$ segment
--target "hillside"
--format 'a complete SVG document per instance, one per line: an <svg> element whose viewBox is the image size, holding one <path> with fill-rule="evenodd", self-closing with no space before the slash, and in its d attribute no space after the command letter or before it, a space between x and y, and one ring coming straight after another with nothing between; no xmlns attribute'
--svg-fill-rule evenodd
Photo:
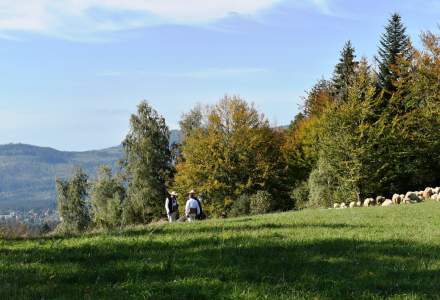
<svg viewBox="0 0 440 300"><path fill-rule="evenodd" d="M420 204L385 208L379 207L345 210L312 210L226 220L214 220L193 224L158 224L105 234L92 234L75 238L43 238L32 240L0 241L0 299L233 299L437 299L440 280L440 203L428 202Z"/></svg>
<svg viewBox="0 0 440 300"><path fill-rule="evenodd" d="M42 208L55 207L55 178L59 177L64 178L70 175L75 166L81 166L91 177L95 176L98 168L104 164L117 168L118 162L123 156L123 151L121 146L96 151L74 152L64 152L53 149L21 144L0 145L0 210ZM172 131L171 139L171 143L179 141L180 137L179 131Z"/></svg>

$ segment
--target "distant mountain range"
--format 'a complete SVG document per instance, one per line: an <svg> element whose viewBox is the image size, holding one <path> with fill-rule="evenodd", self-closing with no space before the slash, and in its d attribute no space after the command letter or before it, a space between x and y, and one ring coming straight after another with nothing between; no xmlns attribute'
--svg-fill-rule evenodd
<svg viewBox="0 0 440 300"><path fill-rule="evenodd" d="M98 168L102 165L108 165L115 169L118 167L119 160L123 158L123 151L122 146L118 146L102 150L79 152L71 152L59 151L54 149L22 144L10 144L6 145L0 145L0 210L52 208L56 208L55 178L65 178L70 176L75 166L81 166L92 178L96 175ZM170 143L175 143L180 141L180 132L174 129L171 133Z"/></svg>

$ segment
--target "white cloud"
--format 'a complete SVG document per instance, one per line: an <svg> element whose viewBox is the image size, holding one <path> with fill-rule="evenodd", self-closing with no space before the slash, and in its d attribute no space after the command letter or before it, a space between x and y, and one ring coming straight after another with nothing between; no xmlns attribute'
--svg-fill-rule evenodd
<svg viewBox="0 0 440 300"><path fill-rule="evenodd" d="M59 35L81 33L89 33L120 30L162 23L183 23L187 24L209 22L224 18L232 13L243 14L253 14L270 7L280 0L0 0L0 33L19 31Z"/></svg>
<svg viewBox="0 0 440 300"><path fill-rule="evenodd" d="M91 37L97 33L122 30L167 23L182 24L196 24L210 22L222 19L232 14L253 15L271 7L280 2L289 0L0 0L0 37L5 36L11 37L11 33L20 32L31 32L57 36L74 39ZM311 4L324 12L328 11L328 0L290 0L296 3Z"/></svg>

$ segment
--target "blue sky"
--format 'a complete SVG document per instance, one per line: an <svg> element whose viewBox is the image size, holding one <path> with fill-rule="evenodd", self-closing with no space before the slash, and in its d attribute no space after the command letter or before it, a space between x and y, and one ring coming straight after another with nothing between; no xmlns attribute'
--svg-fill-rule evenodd
<svg viewBox="0 0 440 300"><path fill-rule="evenodd" d="M226 94L237 94L256 105L276 125L288 124L297 112L302 97L317 79L330 76L344 42L351 39L359 55L372 59L376 51L379 38L390 14L397 11L401 14L416 45L421 30L436 30L440 11L440 1L420 0L355 1L349 0L83 0L0 0L0 80L0 144L18 142L52 147L63 150L86 150L103 148L119 144L128 130L128 118L142 99L148 100L166 118L170 128L176 128L181 115L197 103L213 103Z"/></svg>

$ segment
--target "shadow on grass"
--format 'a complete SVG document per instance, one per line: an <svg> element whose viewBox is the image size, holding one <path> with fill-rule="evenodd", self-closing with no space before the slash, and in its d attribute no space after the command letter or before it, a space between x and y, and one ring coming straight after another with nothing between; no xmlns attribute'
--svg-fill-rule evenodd
<svg viewBox="0 0 440 300"><path fill-rule="evenodd" d="M97 299L105 298L190 299L225 299L248 298L296 298L365 299L394 297L438 298L440 279L440 247L393 240L382 242L362 241L339 238L324 238L310 241L285 240L277 238L260 238L249 236L222 239L215 235L219 229L214 226L211 231L212 236L184 240L180 242L138 239L100 241L97 245L87 244L51 247L17 248L0 248L0 298L31 299L51 298L72 299L84 298ZM261 224L253 226L247 224L243 230L256 230L260 228L279 229L292 227L276 224ZM347 228L337 224L330 227L334 229ZM207 232L208 228L196 228ZM180 228L183 235L186 228ZM172 226L163 230L173 230Z"/></svg>

